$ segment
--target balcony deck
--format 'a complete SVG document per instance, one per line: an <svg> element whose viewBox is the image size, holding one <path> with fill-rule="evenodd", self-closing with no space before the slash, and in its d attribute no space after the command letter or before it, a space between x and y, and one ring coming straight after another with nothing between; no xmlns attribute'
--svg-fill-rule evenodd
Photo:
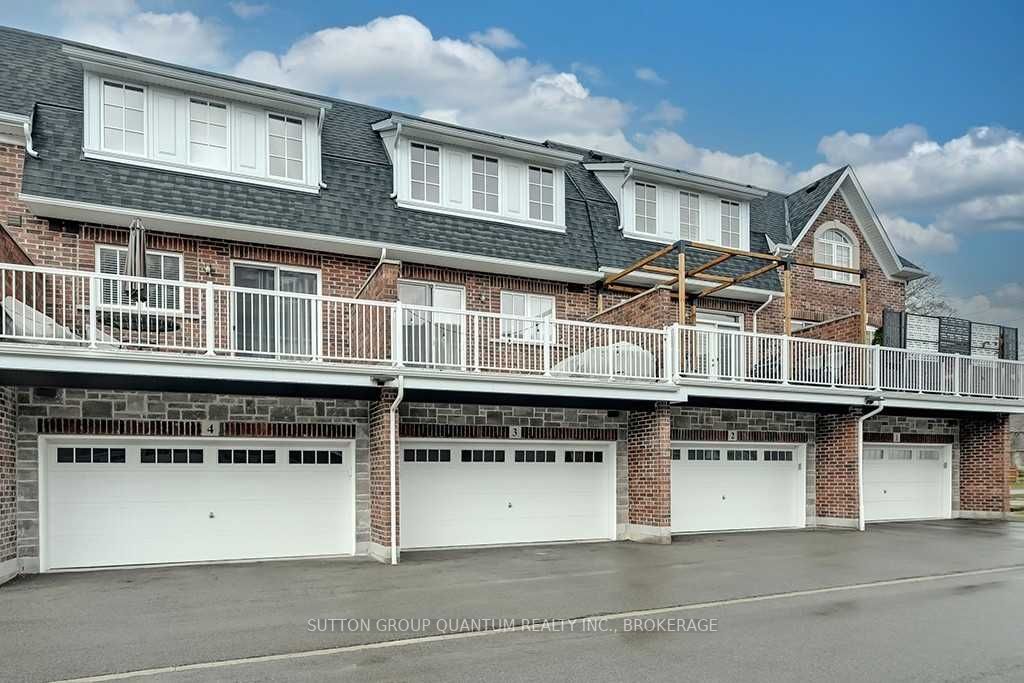
<svg viewBox="0 0 1024 683"><path fill-rule="evenodd" d="M415 306L387 302L245 288L209 283L174 282L0 263L0 350L9 358L36 358L35 364L21 360L25 368L58 367L57 359L103 361L92 366L95 373L122 364L124 372L143 372L141 363L187 366L189 372L216 376L219 368L242 368L293 383L318 374L326 382L344 382L343 374L355 377L403 373L426 386L469 386L480 381L518 386L518 392L545 392L684 401L688 394L785 401L816 396L857 404L869 395L893 395L906 404L939 400L942 404L997 405L1024 412L1024 363L791 337L675 326L658 330Z"/></svg>

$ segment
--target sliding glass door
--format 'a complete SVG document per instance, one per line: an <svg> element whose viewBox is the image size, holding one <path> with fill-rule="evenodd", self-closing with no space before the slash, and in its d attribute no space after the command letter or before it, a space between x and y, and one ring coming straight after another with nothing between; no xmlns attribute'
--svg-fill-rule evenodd
<svg viewBox="0 0 1024 683"><path fill-rule="evenodd" d="M464 341L463 326L464 292L461 287L417 282L400 282L399 287L399 299L401 303L419 307L432 307L437 310L404 309L403 318L403 336L405 361L414 364L458 366L464 362L462 346Z"/></svg>
<svg viewBox="0 0 1024 683"><path fill-rule="evenodd" d="M318 293L318 273L311 271L303 271L277 266L249 264L234 264L233 281L235 287L253 291L235 292L234 325L235 347L238 352L262 355L312 357L317 352L319 311L317 302L310 298L287 296L292 293L313 295Z"/></svg>

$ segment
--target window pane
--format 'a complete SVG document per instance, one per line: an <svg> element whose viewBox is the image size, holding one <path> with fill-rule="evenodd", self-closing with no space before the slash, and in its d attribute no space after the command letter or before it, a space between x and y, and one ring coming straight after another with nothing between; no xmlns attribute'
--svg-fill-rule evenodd
<svg viewBox="0 0 1024 683"><path fill-rule="evenodd" d="M289 138L300 140L302 139L302 129L301 124L297 121L290 118L287 122L287 128L286 133Z"/></svg>
<svg viewBox="0 0 1024 683"><path fill-rule="evenodd" d="M425 177L424 165L416 163L411 165L411 177L413 181L418 181L422 182Z"/></svg>
<svg viewBox="0 0 1024 683"><path fill-rule="evenodd" d="M143 95L142 90L126 86L124 91L125 99L125 106L130 108L142 110L143 108Z"/></svg>
<svg viewBox="0 0 1024 683"><path fill-rule="evenodd" d="M119 128L123 127L123 111L120 107L109 105L104 105L104 125Z"/></svg>
<svg viewBox="0 0 1024 683"><path fill-rule="evenodd" d="M301 141L289 139L287 142L287 156L291 159L295 159L302 160L302 145Z"/></svg>
<svg viewBox="0 0 1024 683"><path fill-rule="evenodd" d="M274 157L270 157L269 164L270 174L276 176L285 176L285 163L283 159Z"/></svg>
<svg viewBox="0 0 1024 683"><path fill-rule="evenodd" d="M427 163L435 165L439 165L439 148L429 147L425 149L425 159Z"/></svg>
<svg viewBox="0 0 1024 683"><path fill-rule="evenodd" d="M103 145L105 149L116 151L123 151L123 135L120 130L105 128L103 138Z"/></svg>
<svg viewBox="0 0 1024 683"><path fill-rule="evenodd" d="M190 138L193 143L206 143L207 139L207 124L200 122L192 121L190 125Z"/></svg>
<svg viewBox="0 0 1024 683"><path fill-rule="evenodd" d="M275 156L284 157L286 148L284 139L279 137L272 137L269 138L269 150L271 155Z"/></svg>
<svg viewBox="0 0 1024 683"><path fill-rule="evenodd" d="M124 101L123 90L121 86L109 83L105 83L103 97L105 103L118 106L119 107L123 106Z"/></svg>
<svg viewBox="0 0 1024 683"><path fill-rule="evenodd" d="M284 122L282 118L277 116L271 115L269 118L269 131L271 135L284 136L285 130Z"/></svg>
<svg viewBox="0 0 1024 683"><path fill-rule="evenodd" d="M299 160L293 160L289 159L287 163L287 173L289 178L297 180L301 180L303 177L303 171L302 162Z"/></svg>
<svg viewBox="0 0 1024 683"><path fill-rule="evenodd" d="M439 201L439 187L435 185L428 185L426 189L426 200L431 202L438 203Z"/></svg>
<svg viewBox="0 0 1024 683"><path fill-rule="evenodd" d="M411 186L411 195L413 199L421 200L425 198L424 185L420 182L413 182Z"/></svg>
<svg viewBox="0 0 1024 683"><path fill-rule="evenodd" d="M227 111L225 106L213 104L209 106L209 118L210 122L222 125L226 125L227 119Z"/></svg>
<svg viewBox="0 0 1024 683"><path fill-rule="evenodd" d="M211 125L209 128L209 140L210 144L220 147L226 147L227 143L227 132L224 126Z"/></svg>
<svg viewBox="0 0 1024 683"><path fill-rule="evenodd" d="M125 132L125 151L132 154L144 154L144 138L141 133L131 132Z"/></svg>

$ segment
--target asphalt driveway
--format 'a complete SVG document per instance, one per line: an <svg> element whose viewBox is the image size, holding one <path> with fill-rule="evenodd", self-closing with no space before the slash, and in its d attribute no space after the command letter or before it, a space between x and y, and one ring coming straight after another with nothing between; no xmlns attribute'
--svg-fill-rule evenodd
<svg viewBox="0 0 1024 683"><path fill-rule="evenodd" d="M610 543L408 553L397 568L365 560L326 560L102 571L22 577L0 588L0 658L3 680L51 680L160 667L306 651L427 635L459 620L572 618L983 569L1024 566L1024 525L996 522L954 521L874 525L864 534L850 531L791 531L678 537L671 546ZM419 620L388 627L387 618ZM311 633L310 619L322 629Z"/></svg>

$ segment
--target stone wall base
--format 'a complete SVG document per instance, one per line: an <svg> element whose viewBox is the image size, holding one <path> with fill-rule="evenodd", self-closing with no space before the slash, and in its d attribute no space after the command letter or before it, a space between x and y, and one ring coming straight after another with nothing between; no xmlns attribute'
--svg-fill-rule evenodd
<svg viewBox="0 0 1024 683"><path fill-rule="evenodd" d="M810 518L807 523L809 527L811 526L819 528L834 528L857 529L859 524L857 519L846 518L824 517L819 516Z"/></svg>
<svg viewBox="0 0 1024 683"><path fill-rule="evenodd" d="M370 540L366 549L366 554L373 559L385 564L391 564L391 547L388 545L384 545ZM401 549L399 548L396 554L396 560L400 561Z"/></svg>
<svg viewBox="0 0 1024 683"><path fill-rule="evenodd" d="M961 519L996 520L1003 520L1007 519L1007 514L1003 512L993 511L981 511L959 510L953 512L953 517Z"/></svg>
<svg viewBox="0 0 1024 683"><path fill-rule="evenodd" d="M20 572L20 564L18 558L13 558L4 562L0 563L0 585L3 584L17 576Z"/></svg>
<svg viewBox="0 0 1024 683"><path fill-rule="evenodd" d="M625 539L630 541L655 544L670 544L672 541L670 528L666 527L658 527L635 524L627 524L625 530Z"/></svg>

